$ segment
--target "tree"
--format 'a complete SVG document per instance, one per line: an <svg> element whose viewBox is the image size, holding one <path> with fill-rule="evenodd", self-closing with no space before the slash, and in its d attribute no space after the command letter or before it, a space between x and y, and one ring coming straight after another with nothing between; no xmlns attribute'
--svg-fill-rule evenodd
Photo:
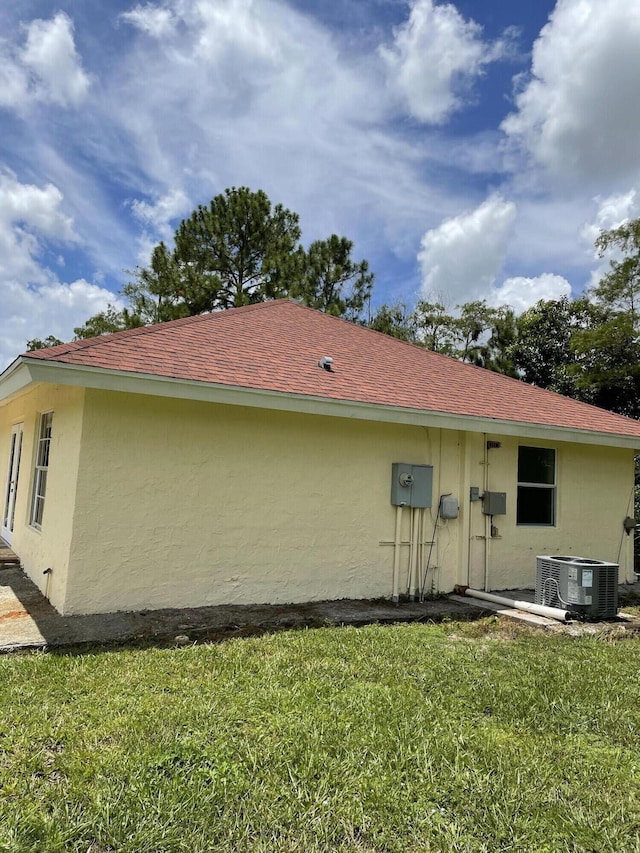
<svg viewBox="0 0 640 853"><path fill-rule="evenodd" d="M366 260L356 263L351 258L353 243L346 238L333 234L330 238L313 242L307 251L299 256L301 267L299 283L292 288L292 295L299 296L306 305L336 316L340 316L350 320L360 319L364 308L370 298L374 275L368 271L368 264Z"/></svg>
<svg viewBox="0 0 640 853"><path fill-rule="evenodd" d="M129 319L122 317L125 327L131 327L131 324L146 325L180 318L188 315L189 311L184 298L185 289L182 283L183 274L174 255L162 241L152 252L150 266L146 268L138 268L134 273L135 279L123 287L123 294L130 301ZM183 273L188 276L189 268Z"/></svg>
<svg viewBox="0 0 640 853"><path fill-rule="evenodd" d="M61 344L64 342L51 334L44 339L39 339L37 338L27 341L27 351L33 351L45 348L50 348Z"/></svg>
<svg viewBox="0 0 640 853"><path fill-rule="evenodd" d="M400 303L393 305L382 305L367 324L369 328L373 329L399 339L414 343L416 342L416 332L414 318L413 314L408 313L406 306Z"/></svg>
<svg viewBox="0 0 640 853"><path fill-rule="evenodd" d="M456 343L454 353L456 357L463 361L476 363L480 356L482 348L482 337L490 327L493 319L494 309L488 308L485 300L478 300L455 306L459 309L459 315L452 324L455 331Z"/></svg>
<svg viewBox="0 0 640 853"><path fill-rule="evenodd" d="M596 321L572 333L571 347L574 358L570 371L578 387L590 402L619 413L640 419L640 218L610 230L602 231L596 241L596 246L601 257L613 250L619 254L610 261L608 271L590 293L595 304L592 309Z"/></svg>
<svg viewBox="0 0 640 853"><path fill-rule="evenodd" d="M628 313L633 328L637 330L639 318L638 310L640 306L640 218L628 222L617 228L601 232L595 243L599 256L603 257L608 251L617 250L625 255L620 259L610 260L609 271L591 292L597 302L611 310Z"/></svg>
<svg viewBox="0 0 640 853"><path fill-rule="evenodd" d="M438 301L432 302L425 300L420 300L417 304L413 316L418 342L427 349L449 355L453 355L457 340L457 328L455 319L447 310L443 303Z"/></svg>
<svg viewBox="0 0 640 853"><path fill-rule="evenodd" d="M106 310L90 317L82 326L74 328L75 341L99 336L138 327L143 324L139 317L132 313L127 309L118 310L115 306L109 304Z"/></svg>
<svg viewBox="0 0 640 853"><path fill-rule="evenodd" d="M577 331L590 328L601 319L598 309L586 299L572 300L566 297L556 300L540 301L522 313L516 320L517 333L511 351L513 361L522 379L532 384L570 396L585 399L585 390L578 387L576 375L578 371L571 366L576 364L576 355L572 345Z"/></svg>
<svg viewBox="0 0 640 853"><path fill-rule="evenodd" d="M485 300L476 300L457 305L455 314L449 313L442 302L419 301L412 317L412 325L415 329L417 341L427 348L476 365L512 376L516 373L509 354L515 337L515 317L513 311L503 306L498 308L489 307Z"/></svg>
<svg viewBox="0 0 640 853"><path fill-rule="evenodd" d="M583 399L601 407L634 418L640 418L640 344L633 322L632 314L624 312L604 313L603 319L591 328L576 331L572 336L571 345L574 361L569 370Z"/></svg>
<svg viewBox="0 0 640 853"><path fill-rule="evenodd" d="M297 215L278 204L272 209L271 202L263 191L252 192L246 187L234 187L215 197L207 207L199 206L188 219L183 220L176 232L174 257L175 263L170 274L178 277L179 294L191 315L219 309L231 308L279 297L288 294L292 279L297 281L301 257L298 242L301 235Z"/></svg>
<svg viewBox="0 0 640 853"><path fill-rule="evenodd" d="M512 354L517 335L516 318L514 310L505 305L495 309L490 309L489 319L490 323L488 340L479 348L474 363L487 369L517 378L518 372Z"/></svg>
<svg viewBox="0 0 640 853"><path fill-rule="evenodd" d="M163 241L153 250L149 267L137 267L122 292L130 302L121 312L111 306L75 330L78 337L86 337L212 311L236 307L280 297L292 296L311 306L332 314L359 320L370 297L373 279L366 261L355 262L351 257L353 242L336 235L314 242L306 253L301 245L298 215L278 204L273 207L264 191L253 192L245 187L233 187L212 199L208 207L200 206L175 231L175 247L171 251Z"/></svg>

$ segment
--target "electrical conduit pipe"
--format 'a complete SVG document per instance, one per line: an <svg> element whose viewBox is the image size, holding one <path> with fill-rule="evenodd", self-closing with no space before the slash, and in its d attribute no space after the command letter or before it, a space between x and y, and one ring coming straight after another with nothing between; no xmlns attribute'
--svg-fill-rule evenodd
<svg viewBox="0 0 640 853"><path fill-rule="evenodd" d="M400 555L401 539L402 505L396 506L396 520L394 546L393 572L392 593L392 601L399 602L399 571Z"/></svg>
<svg viewBox="0 0 640 853"><path fill-rule="evenodd" d="M564 622L572 620L577 618L577 614L570 611L524 601L513 600L482 591L477 590L461 585L456 585L453 590L458 594L492 602L512 609L516 609Z"/></svg>
<svg viewBox="0 0 640 853"><path fill-rule="evenodd" d="M412 578L412 570L414 555L414 528L415 512L413 508L409 507L409 547L407 569L406 591L406 595L410 597Z"/></svg>
<svg viewBox="0 0 640 853"><path fill-rule="evenodd" d="M410 600L416 600L418 563L419 555L420 518L420 509L414 507L412 510L413 518L412 554L410 576L411 577L409 595Z"/></svg>

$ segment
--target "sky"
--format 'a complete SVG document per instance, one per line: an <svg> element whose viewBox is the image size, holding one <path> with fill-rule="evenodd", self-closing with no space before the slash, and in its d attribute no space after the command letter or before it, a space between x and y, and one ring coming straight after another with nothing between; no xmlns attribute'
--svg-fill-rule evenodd
<svg viewBox="0 0 640 853"><path fill-rule="evenodd" d="M136 4L119 0L14 0L0 5L0 369L25 349L28 339L50 335L70 341L75 327L109 304L124 305L120 291L137 265L147 265L152 247L171 238L180 220L230 186L249 186L299 214L303 244L337 233L354 241L353 259L367 259L376 276L372 306L400 302L410 308L421 298L441 300L449 308L479 297L521 311L539 300L577 295L599 279L607 264L593 252L597 233L640 215L640 3L623 0L457 0L456 4L422 0L168 0Z"/></svg>

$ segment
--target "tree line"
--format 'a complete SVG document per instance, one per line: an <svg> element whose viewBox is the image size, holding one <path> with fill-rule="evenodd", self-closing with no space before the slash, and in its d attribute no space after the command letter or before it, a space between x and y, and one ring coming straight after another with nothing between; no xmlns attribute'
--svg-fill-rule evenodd
<svg viewBox="0 0 640 853"><path fill-rule="evenodd" d="M111 305L74 330L76 340L198 314L285 297L450 356L636 418L640 418L640 219L601 233L596 242L599 254L616 253L601 281L580 298L541 301L518 316L509 306L491 307L482 299L450 307L441 299L420 300L412 310L401 304L380 306L372 315L370 308L374 276L366 260L353 260L353 242L335 234L303 247L298 215L279 204L273 206L264 191L231 187L194 211L175 230L173 249L161 241L153 250L149 266L134 269L122 292L128 304L121 309ZM30 350L61 342L51 336L27 342Z"/></svg>
<svg viewBox="0 0 640 853"><path fill-rule="evenodd" d="M640 342L638 320L619 294L613 299L613 282L608 274L598 286L577 299L542 300L518 315L509 307L490 308L484 300L464 303L449 313L441 303L422 301L410 313L402 306L383 307L374 317L371 324L376 329L458 359L508 375L549 390L634 418L640 418Z"/></svg>

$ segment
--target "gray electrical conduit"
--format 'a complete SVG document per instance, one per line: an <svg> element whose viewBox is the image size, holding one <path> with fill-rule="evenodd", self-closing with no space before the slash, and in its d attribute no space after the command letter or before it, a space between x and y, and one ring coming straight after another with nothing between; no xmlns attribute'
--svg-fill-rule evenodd
<svg viewBox="0 0 640 853"><path fill-rule="evenodd" d="M634 498L635 490L635 481L632 487L630 496L627 507L627 516L629 516ZM623 530L618 551L616 563L620 564L620 557L624 540L625 535L627 532L623 526ZM629 576L628 569L625 563L625 581ZM633 559L632 562L632 574L636 574L634 570Z"/></svg>
<svg viewBox="0 0 640 853"><path fill-rule="evenodd" d="M423 575L422 581L420 589L419 601L424 602L424 593L434 545L438 520L440 516L443 498L451 495L452 493L441 494L439 499L430 546L427 560Z"/></svg>

